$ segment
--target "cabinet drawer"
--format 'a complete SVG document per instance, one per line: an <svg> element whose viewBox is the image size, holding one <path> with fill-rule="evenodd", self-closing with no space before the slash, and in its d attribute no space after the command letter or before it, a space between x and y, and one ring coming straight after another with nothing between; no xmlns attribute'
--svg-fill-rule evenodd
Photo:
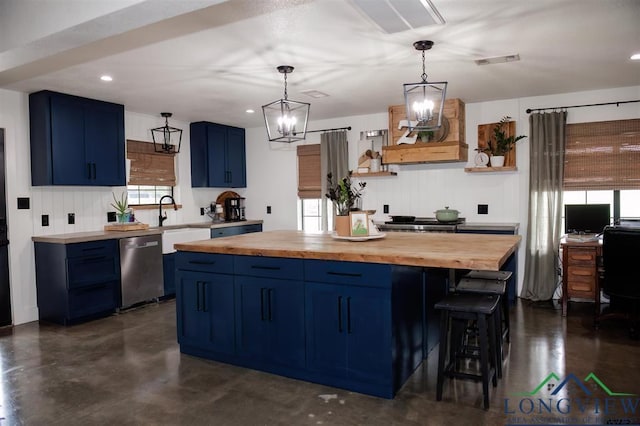
<svg viewBox="0 0 640 426"><path fill-rule="evenodd" d="M595 268L591 267L569 266L567 271L568 275L568 279L571 283L573 281L588 282L595 282L596 276L596 272Z"/></svg>
<svg viewBox="0 0 640 426"><path fill-rule="evenodd" d="M229 274L233 273L233 256L220 254L215 254L188 252L178 252L176 255L176 268L180 270L219 273L224 273Z"/></svg>
<svg viewBox="0 0 640 426"><path fill-rule="evenodd" d="M112 254L108 255L100 255L77 257L67 259L68 269L68 289L78 288L109 280L119 280L119 259Z"/></svg>
<svg viewBox="0 0 640 426"><path fill-rule="evenodd" d="M568 289L571 295L577 292L583 292L593 294L595 289L594 288L594 283L592 282L576 281L572 281L568 283Z"/></svg>
<svg viewBox="0 0 640 426"><path fill-rule="evenodd" d="M115 311L117 300L116 292L118 281L110 281L83 288L71 290L69 293L69 315L70 319L77 318L101 312L110 311Z"/></svg>
<svg viewBox="0 0 640 426"><path fill-rule="evenodd" d="M239 275L283 279L298 280L302 280L304 275L303 270L303 259L280 258L249 256L234 256L234 274Z"/></svg>
<svg viewBox="0 0 640 426"><path fill-rule="evenodd" d="M317 260L305 260L305 267L304 272L306 281L333 283L355 285L374 287L389 287L391 280L391 266L383 264L362 263L356 262L344 262Z"/></svg>
<svg viewBox="0 0 640 426"><path fill-rule="evenodd" d="M569 265L576 265L580 264L589 265L594 265L596 258L596 249L581 249L571 248L568 253L568 259Z"/></svg>
<svg viewBox="0 0 640 426"><path fill-rule="evenodd" d="M66 247L67 253L67 257L70 258L84 256L98 256L105 255L118 256L118 251L117 240L113 239L114 240L106 240L69 244Z"/></svg>

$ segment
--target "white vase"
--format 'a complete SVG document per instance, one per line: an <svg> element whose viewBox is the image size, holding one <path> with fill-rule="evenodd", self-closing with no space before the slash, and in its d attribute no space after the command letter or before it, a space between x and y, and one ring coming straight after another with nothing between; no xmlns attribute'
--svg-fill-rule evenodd
<svg viewBox="0 0 640 426"><path fill-rule="evenodd" d="M499 156L493 155L490 160L491 166L492 167L503 167L505 158L504 156Z"/></svg>

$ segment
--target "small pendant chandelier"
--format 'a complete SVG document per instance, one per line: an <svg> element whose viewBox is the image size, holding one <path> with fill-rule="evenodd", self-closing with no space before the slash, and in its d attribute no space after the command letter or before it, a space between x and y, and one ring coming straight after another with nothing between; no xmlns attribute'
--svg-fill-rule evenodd
<svg viewBox="0 0 640 426"><path fill-rule="evenodd" d="M420 83L410 83L404 84L404 92L408 127L410 132L417 131L432 131L441 127L446 93L447 82L428 82L425 67L425 51L431 49L434 43L428 40L423 40L413 43L415 49L422 52L422 74Z"/></svg>
<svg viewBox="0 0 640 426"><path fill-rule="evenodd" d="M306 139L307 126L310 104L308 103L293 101L288 99L287 86L287 74L293 72L294 67L286 65L277 66L277 70L284 75L284 98L265 105L262 108L269 141L285 142L289 143Z"/></svg>
<svg viewBox="0 0 640 426"><path fill-rule="evenodd" d="M165 126L151 129L155 153L156 152L171 154L178 153L180 149L181 144L182 130L168 125L168 118L172 116L172 113L162 111L161 116L165 118Z"/></svg>

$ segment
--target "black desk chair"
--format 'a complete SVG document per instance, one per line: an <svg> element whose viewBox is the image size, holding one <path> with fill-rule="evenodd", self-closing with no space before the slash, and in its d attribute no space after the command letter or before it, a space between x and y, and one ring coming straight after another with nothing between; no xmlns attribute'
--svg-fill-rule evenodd
<svg viewBox="0 0 640 426"><path fill-rule="evenodd" d="M600 321L610 318L624 318L630 322L630 333L632 338L640 338L640 275L637 262L640 258L640 228L633 227L607 226L603 234L603 279L601 287L604 292L610 299L609 312L604 314L596 313L596 328Z"/></svg>

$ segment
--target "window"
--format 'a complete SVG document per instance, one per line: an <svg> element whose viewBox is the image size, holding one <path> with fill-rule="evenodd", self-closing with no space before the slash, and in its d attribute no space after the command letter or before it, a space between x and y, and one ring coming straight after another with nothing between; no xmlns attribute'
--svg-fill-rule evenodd
<svg viewBox="0 0 640 426"><path fill-rule="evenodd" d="M173 196L173 188L176 184L174 154L156 153L152 143L131 140L127 140L127 159L131 161L128 185L128 201L130 205L151 205L158 204L161 197L165 195L169 195Z"/></svg>
<svg viewBox="0 0 640 426"><path fill-rule="evenodd" d="M128 185L127 188L129 204L134 205L158 204L162 196L168 195L173 196L173 187L169 186L155 186L133 185Z"/></svg>
<svg viewBox="0 0 640 426"><path fill-rule="evenodd" d="M313 232L318 232L322 231L322 198L316 199L300 199L298 206L298 229L301 230ZM324 214L328 219L328 229L333 229L333 213L332 215L333 204L328 201L326 205L328 210Z"/></svg>
<svg viewBox="0 0 640 426"><path fill-rule="evenodd" d="M611 204L611 223L617 223L623 218L640 219L640 145L640 119L600 122L571 124L567 126L567 142L565 150L565 163L562 217L564 231L564 204Z"/></svg>

